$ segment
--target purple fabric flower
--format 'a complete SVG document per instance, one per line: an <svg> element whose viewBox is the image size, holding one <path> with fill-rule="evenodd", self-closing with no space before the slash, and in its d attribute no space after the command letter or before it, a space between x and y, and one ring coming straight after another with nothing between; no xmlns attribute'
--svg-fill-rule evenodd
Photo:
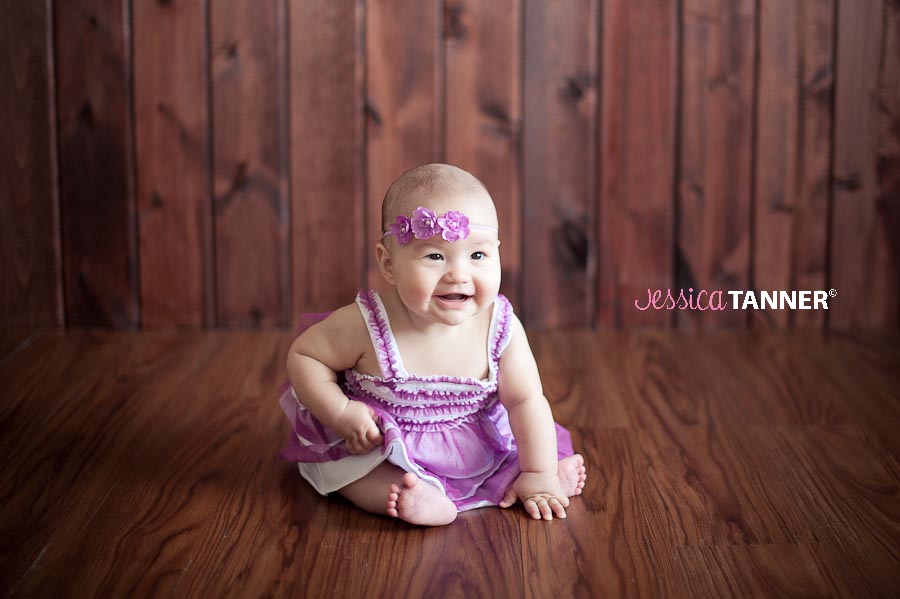
<svg viewBox="0 0 900 599"><path fill-rule="evenodd" d="M400 245L408 244L412 237L411 220L405 216L397 215L396 223L389 225L390 230L397 240Z"/></svg>
<svg viewBox="0 0 900 599"><path fill-rule="evenodd" d="M442 238L447 241L452 242L462 239L466 239L469 234L469 219L463 213L456 211L448 211L444 216L440 217L437 221L441 231Z"/></svg>
<svg viewBox="0 0 900 599"><path fill-rule="evenodd" d="M412 230L416 238L421 239L428 239L434 236L437 232L438 227L436 214L431 210L421 206L414 211L411 223Z"/></svg>

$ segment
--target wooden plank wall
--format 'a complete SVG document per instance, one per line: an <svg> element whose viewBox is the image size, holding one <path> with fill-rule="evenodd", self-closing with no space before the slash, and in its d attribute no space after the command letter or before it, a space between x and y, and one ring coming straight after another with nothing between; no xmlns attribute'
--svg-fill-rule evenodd
<svg viewBox="0 0 900 599"><path fill-rule="evenodd" d="M470 170L488 185L501 212L504 291L531 328L897 328L900 316L900 6L888 0L428 0L283 0L261 3L248 0L47 0L24 3L5 2L0 80L4 88L0 146L0 321L4 326L213 327L287 327L300 312L328 310L350 301L360 286L380 286L370 249L379 232L381 198L391 181L409 167L432 161L448 161ZM637 311L652 289L668 290L836 289L828 311Z"/></svg>
<svg viewBox="0 0 900 599"><path fill-rule="evenodd" d="M0 60L0 129L3 133L0 139L0 322L5 326L37 326L62 324L64 320L62 294L59 216L58 154L55 147L57 120L53 102L56 95L52 35L53 13L50 0L24 3L4 0L0 6L5 17L0 27L3 43Z"/></svg>

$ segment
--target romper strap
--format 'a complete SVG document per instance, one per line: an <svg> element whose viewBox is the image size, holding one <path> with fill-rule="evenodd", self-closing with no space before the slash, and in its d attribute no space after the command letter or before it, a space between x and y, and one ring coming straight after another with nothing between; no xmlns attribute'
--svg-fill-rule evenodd
<svg viewBox="0 0 900 599"><path fill-rule="evenodd" d="M501 355L509 343L512 332L513 312L512 306L508 299L502 294L498 294L495 303L495 307L496 313L491 331L490 357L493 364L498 364Z"/></svg>
<svg viewBox="0 0 900 599"><path fill-rule="evenodd" d="M399 354L389 325L383 312L379 297L373 289L368 291L360 291L357 296L356 302L361 312L370 336L379 364L383 377L387 379L400 377L402 373L402 367L399 360Z"/></svg>

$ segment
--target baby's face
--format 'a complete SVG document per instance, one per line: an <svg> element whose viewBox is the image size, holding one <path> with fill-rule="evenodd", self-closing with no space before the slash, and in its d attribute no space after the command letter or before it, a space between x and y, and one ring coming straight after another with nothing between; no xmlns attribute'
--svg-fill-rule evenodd
<svg viewBox="0 0 900 599"><path fill-rule="evenodd" d="M404 246L391 238L388 242L394 284L402 301L411 314L427 321L449 325L459 325L492 305L499 291L501 274L498 238L496 232L472 229L467 238L451 242L444 240L439 234L426 240L414 238ZM457 196L444 199L434 199L423 205L440 216L451 210L462 212L473 225L497 226L496 215L490 198L486 194L481 197L473 196ZM413 207L406 216L412 216Z"/></svg>

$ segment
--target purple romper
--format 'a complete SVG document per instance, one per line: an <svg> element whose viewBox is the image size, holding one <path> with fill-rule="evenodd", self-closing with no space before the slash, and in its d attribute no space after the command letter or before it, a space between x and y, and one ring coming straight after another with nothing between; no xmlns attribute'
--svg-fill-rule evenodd
<svg viewBox="0 0 900 599"><path fill-rule="evenodd" d="M280 398L281 406L292 425L289 445L279 453L282 458L297 462L301 474L323 495L335 491L365 475L385 460L437 487L451 499L460 511L498 504L519 474L517 448L509 425L507 409L498 401L499 358L511 339L513 315L512 307L504 296L498 295L494 304L487 342L489 376L481 381L470 377L412 375L405 370L382 301L375 291L359 292L356 302L365 320L380 366L382 376L371 376L348 368L338 380L348 398L363 402L372 408L384 437L382 446L362 455L349 454L340 436L325 427L297 401L295 392L287 384ZM556 424L559 460L573 454L571 439L567 430Z"/></svg>

